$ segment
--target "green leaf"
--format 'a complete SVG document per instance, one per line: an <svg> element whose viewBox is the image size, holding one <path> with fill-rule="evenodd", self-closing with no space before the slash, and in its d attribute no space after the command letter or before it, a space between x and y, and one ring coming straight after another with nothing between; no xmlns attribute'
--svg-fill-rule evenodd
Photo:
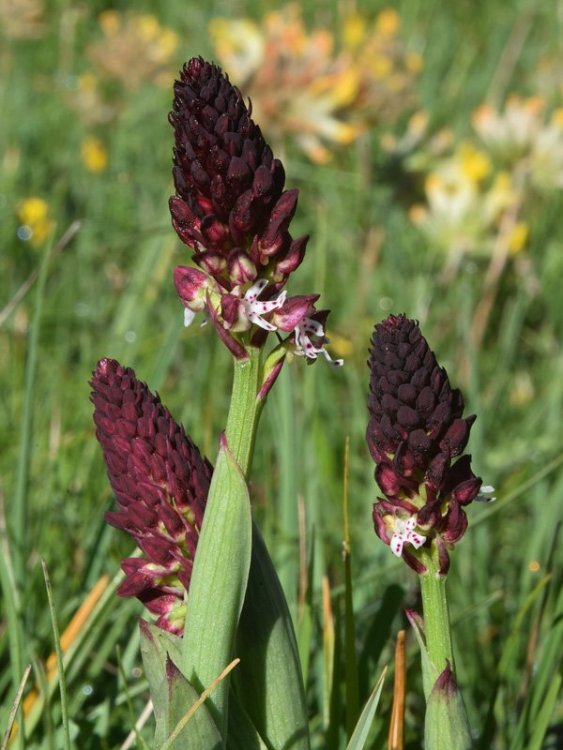
<svg viewBox="0 0 563 750"><path fill-rule="evenodd" d="M464 704L453 673L448 665L440 675L428 697L425 719L425 739L424 746L425 750L470 750L472 743L471 735Z"/></svg>
<svg viewBox="0 0 563 750"><path fill-rule="evenodd" d="M155 746L159 747L166 738L169 697L168 685L166 678L166 665L168 658L178 665L181 661L181 639L141 619L140 623L141 639L140 647L145 675L148 681L156 722Z"/></svg>
<svg viewBox="0 0 563 750"><path fill-rule="evenodd" d="M237 690L241 703L268 747L286 750L306 750L310 747L306 703L298 650L292 622L282 588L263 540L258 530L254 525L251 567L247 591L238 631L237 646L241 662L235 675Z"/></svg>
<svg viewBox="0 0 563 750"><path fill-rule="evenodd" d="M184 635L181 668L190 681L199 691L210 684L232 660L236 631L246 589L250 564L252 527L249 496L245 479L223 436L216 466L210 488L207 505L192 573ZM224 738L227 730L229 679L224 679L216 689L207 704ZM193 740L189 750L208 750L208 746L200 746Z"/></svg>
<svg viewBox="0 0 563 750"><path fill-rule="evenodd" d="M429 696L435 683L439 675L438 671L431 661L426 645L426 638L424 628L424 621L421 615L413 610L406 610L406 616L413 629L414 634L420 648L424 691L425 696Z"/></svg>
<svg viewBox="0 0 563 750"><path fill-rule="evenodd" d="M166 739L162 744L157 744L157 750L185 750L189 748L204 748L208 750L221 750L223 743L220 733L204 703L199 705L192 714L193 707L201 697L172 661L168 658L166 662L166 683L168 691L168 698L165 712L163 718L163 733Z"/></svg>
<svg viewBox="0 0 563 750"><path fill-rule="evenodd" d="M176 663L180 661L182 652L182 643L180 638L149 623L141 620L141 651L145 673L149 684L156 722L155 747L170 750L185 750L189 743L190 748L207 748L211 750L219 750L223 745L220 733L205 705L198 706L192 715L188 715L200 698L199 694L179 670Z"/></svg>
<svg viewBox="0 0 563 750"><path fill-rule="evenodd" d="M242 706L235 692L231 690L229 698L229 718L228 729L227 750L270 750L263 741L248 715Z"/></svg>
<svg viewBox="0 0 563 750"><path fill-rule="evenodd" d="M556 673L553 677L550 684L549 689L540 710L535 718L532 735L528 745L527 746L528 750L541 750L545 745L545 740L551 718L557 702L560 697L560 690L562 682L562 676Z"/></svg>
<svg viewBox="0 0 563 750"><path fill-rule="evenodd" d="M396 615L403 609L405 596L403 588L395 584L390 584L385 590L379 607L372 620L364 640L364 644L360 654L359 663L360 696L363 700L368 694L372 678L384 647L388 642L391 635L391 630Z"/></svg>
<svg viewBox="0 0 563 750"><path fill-rule="evenodd" d="M372 725L379 701L383 686L386 673L386 667L380 677L363 709L357 722L353 733L347 746L347 750L363 750L368 737L369 731Z"/></svg>

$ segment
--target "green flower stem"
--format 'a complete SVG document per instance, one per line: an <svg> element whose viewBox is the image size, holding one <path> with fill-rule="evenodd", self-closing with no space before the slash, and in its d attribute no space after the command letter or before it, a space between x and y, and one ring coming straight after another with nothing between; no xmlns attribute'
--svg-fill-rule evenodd
<svg viewBox="0 0 563 750"><path fill-rule="evenodd" d="M253 538L248 585L238 627L237 642L237 654L242 659L234 675L237 686L237 696L256 729L268 747L290 750L310 750L306 700L297 644L289 610L276 571L257 527L253 525ZM232 394L226 430L227 445L246 479L249 475L258 423L265 399L264 386L282 361L284 352L276 351L262 364L260 350L248 347L250 358L243 362L235 360Z"/></svg>
<svg viewBox="0 0 563 750"><path fill-rule="evenodd" d="M233 657L237 629L246 594L252 551L252 518L246 478L250 467L262 400L257 397L261 381L260 349L249 347L249 357L243 361L235 361L232 397L225 435L222 439L209 491L206 509L192 572L182 648L182 672L198 693L207 688L225 668ZM227 746L229 678L223 680L206 702L207 709L221 736L223 749ZM197 735L197 726L190 737L190 749L206 750L209 746Z"/></svg>
<svg viewBox="0 0 563 750"><path fill-rule="evenodd" d="M250 354L249 360L234 360L234 375L231 400L226 429L226 435L229 448L246 479L248 476L252 460L256 434L263 401L257 397L261 383L262 372L260 350L254 347L248 347Z"/></svg>
<svg viewBox="0 0 563 750"><path fill-rule="evenodd" d="M438 574L439 566L436 554L422 550L418 557L426 565L427 572L419 576L422 596L426 648L430 663L430 669L424 671L424 691L427 700L438 675L446 668L447 661L455 672L446 588L446 577Z"/></svg>

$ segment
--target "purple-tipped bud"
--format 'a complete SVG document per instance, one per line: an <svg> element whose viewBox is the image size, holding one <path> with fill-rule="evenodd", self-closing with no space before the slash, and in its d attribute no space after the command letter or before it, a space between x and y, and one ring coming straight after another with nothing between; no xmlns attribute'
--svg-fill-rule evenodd
<svg viewBox="0 0 563 750"><path fill-rule="evenodd" d="M427 707L425 721L425 747L435 750L470 750L473 744L465 706L452 669L448 661L446 667L438 677L427 700Z"/></svg>
<svg viewBox="0 0 563 750"><path fill-rule="evenodd" d="M132 369L123 367L114 360L105 358L99 361L91 381L96 435L102 448L110 482L121 509L106 514L106 521L130 534L144 554L144 558L130 558L121 562L126 578L117 591L121 596L136 596L154 613L158 615L157 625L181 635L185 610L184 598L188 588L213 468L162 404L159 398L137 379Z"/></svg>
<svg viewBox="0 0 563 750"><path fill-rule="evenodd" d="M272 317L273 323L281 330L288 332L293 331L303 320L311 310L318 299L320 295L316 294L310 295L303 295L287 298L283 305L279 309L275 311Z"/></svg>
<svg viewBox="0 0 563 750"><path fill-rule="evenodd" d="M302 259L306 240L296 245L288 230L297 202L297 190L284 191L285 175L281 162L275 158L237 88L231 84L220 68L199 58L192 58L183 68L174 86L174 101L170 119L175 135L173 176L177 195L169 200L172 223L180 239L195 251L194 260L228 291L259 276L274 282L278 291ZM248 256L249 263L241 262L241 253Z"/></svg>
<svg viewBox="0 0 563 750"><path fill-rule="evenodd" d="M470 456L458 457L465 448L475 416L463 418L464 400L459 390L451 388L445 369L439 366L416 322L408 319L403 315L390 316L375 328L371 343L369 364L371 372L368 408L370 415L366 437L371 454L376 464L375 478L385 496L374 505L373 516L376 533L417 572L424 572L425 568L417 557L416 549L437 541L441 573L446 574L449 563L448 549L460 539L467 527L467 519L462 507L476 498L482 481L471 472Z"/></svg>
<svg viewBox="0 0 563 750"><path fill-rule="evenodd" d="M185 322L188 326L195 314L202 311L207 308L209 296L216 292L214 280L201 271L195 268L179 266L174 269L174 282L180 299L185 308Z"/></svg>

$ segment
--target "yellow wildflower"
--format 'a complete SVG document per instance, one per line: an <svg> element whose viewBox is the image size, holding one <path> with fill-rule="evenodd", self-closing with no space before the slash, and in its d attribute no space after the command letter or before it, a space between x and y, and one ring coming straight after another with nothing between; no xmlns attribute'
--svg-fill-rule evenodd
<svg viewBox="0 0 563 750"><path fill-rule="evenodd" d="M510 254L513 255L519 254L526 245L529 235L529 225L524 222L517 222L512 228L508 235L507 242L508 249Z"/></svg>
<svg viewBox="0 0 563 750"><path fill-rule="evenodd" d="M108 153L103 143L98 138L91 136L87 136L83 141L81 145L81 157L84 164L89 171L96 174L106 170L108 161Z"/></svg>
<svg viewBox="0 0 563 750"><path fill-rule="evenodd" d="M164 61L168 61L172 57L179 45L180 40L177 33L170 29L162 29L158 37L157 41L158 57Z"/></svg>
<svg viewBox="0 0 563 750"><path fill-rule="evenodd" d="M78 86L79 90L85 93L95 92L98 88L98 80L97 76L93 73L84 73L78 77Z"/></svg>
<svg viewBox="0 0 563 750"><path fill-rule="evenodd" d="M136 20L136 24L141 38L148 42L152 41L158 38L161 28L157 19L152 14L141 14Z"/></svg>
<svg viewBox="0 0 563 750"><path fill-rule="evenodd" d="M408 71L412 73L418 73L422 70L423 66L423 60L422 56L418 53L411 52L406 54L405 59L405 65Z"/></svg>
<svg viewBox="0 0 563 750"><path fill-rule="evenodd" d="M121 20L119 12L115 10L106 10L99 15L98 20L100 26L106 36L112 36L117 32L121 23Z"/></svg>
<svg viewBox="0 0 563 750"><path fill-rule="evenodd" d="M474 182L480 182L490 174L491 168L491 163L489 158L484 152L479 150L471 143L465 142L459 146L458 154L461 164L461 170L463 175Z"/></svg>
<svg viewBox="0 0 563 750"><path fill-rule="evenodd" d="M366 24L364 19L360 14L355 14L345 18L343 29L343 42L346 47L353 50L358 48L363 42L366 36Z"/></svg>
<svg viewBox="0 0 563 750"><path fill-rule="evenodd" d="M27 240L34 246L38 246L42 244L53 228L53 223L49 217L49 210L47 202L43 199L35 196L33 196L20 202L17 207L17 215L22 224L18 232L18 236L22 239Z"/></svg>
<svg viewBox="0 0 563 750"><path fill-rule="evenodd" d="M419 204L415 204L410 207L408 214L411 221L415 224L420 224L425 221L428 215L428 211L423 205Z"/></svg>
<svg viewBox="0 0 563 750"><path fill-rule="evenodd" d="M400 17L397 11L391 8L386 8L378 16L376 20L376 32L384 36L394 36L400 27Z"/></svg>
<svg viewBox="0 0 563 750"><path fill-rule="evenodd" d="M393 66L391 59L384 54L373 54L365 61L368 67L369 71L375 79L379 79L387 77L391 73Z"/></svg>

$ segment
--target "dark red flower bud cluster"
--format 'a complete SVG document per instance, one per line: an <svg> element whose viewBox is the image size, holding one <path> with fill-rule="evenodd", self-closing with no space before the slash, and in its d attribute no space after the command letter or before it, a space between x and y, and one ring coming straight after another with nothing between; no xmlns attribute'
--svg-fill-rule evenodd
<svg viewBox="0 0 563 750"><path fill-rule="evenodd" d="M284 191L285 173L281 162L274 158L240 93L218 66L193 57L182 69L180 79L175 82L173 109L169 118L175 133L174 165L173 174L177 195L170 199L172 223L181 240L195 251L194 260L226 289L253 282L259 275L274 283L272 290L281 289L287 277L302 261L308 237L293 240L288 229L296 209L298 190Z"/></svg>
<svg viewBox="0 0 563 750"><path fill-rule="evenodd" d="M451 388L445 369L439 366L417 323L401 315L391 316L375 327L371 343L369 365L371 370L370 391L368 406L370 414L366 437L371 454L376 464L375 478L385 496L374 505L373 516L376 532L387 545L398 539L404 560L419 573L426 569L417 557L405 527L405 519L416 519L416 533L413 520L408 530L427 545L437 540L441 571L445 575L449 566L448 548L462 537L467 527L467 519L463 507L476 498L482 481L472 473L470 455L460 456L466 446L475 416L463 418L464 402L461 391Z"/></svg>
<svg viewBox="0 0 563 750"><path fill-rule="evenodd" d="M212 474L212 467L162 404L158 395L153 394L144 383L140 382L131 368L124 368L114 360L104 358L99 361L91 381L96 435L102 448L110 481L121 510L106 513L106 520L112 525L127 532L132 536L144 555L123 560L122 568L126 576L118 591L121 596L137 596L148 609L159 616L157 625L181 635L185 610L185 593L189 587L192 567Z"/></svg>

